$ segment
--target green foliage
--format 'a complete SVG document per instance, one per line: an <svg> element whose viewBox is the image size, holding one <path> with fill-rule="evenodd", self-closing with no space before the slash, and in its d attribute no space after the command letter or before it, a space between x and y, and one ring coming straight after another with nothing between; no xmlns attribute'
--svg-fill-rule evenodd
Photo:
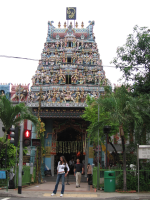
<svg viewBox="0 0 150 200"><path fill-rule="evenodd" d="M120 133L122 142L123 158L122 158L124 174L124 179L123 190L126 190L126 152L125 139L128 139L128 134L130 133L135 134L135 138L141 139L136 134L135 130L141 130L141 132L148 130L150 117L150 109L149 102L150 96L147 94L141 95L134 97L133 93L128 86L122 85L121 87L115 88L114 92L111 92L105 89L105 95L100 96L98 100L91 99L90 100L88 96L87 102L88 106L85 111L82 117L86 120L90 122L88 129L88 135L96 144L97 138L98 127L100 131L100 142L104 138L103 127L106 125L111 125L112 129L111 134L113 135L117 133L120 127ZM100 119L98 124L98 105L99 107L99 117Z"/></svg>
<svg viewBox="0 0 150 200"><path fill-rule="evenodd" d="M136 25L133 29L133 34L129 34L126 41L126 44L121 47L117 47L117 55L118 56L113 59L112 63L123 72L123 79L124 77L126 81L131 81L134 83L133 88L135 95L141 94L150 93L150 30L146 27L139 27Z"/></svg>
<svg viewBox="0 0 150 200"><path fill-rule="evenodd" d="M82 118L90 123L87 130L88 134L88 136L86 137L90 138L90 141L95 143L96 145L98 141L98 140L97 141L98 133L98 128L99 130L99 136L100 142L104 143L103 142L105 138L104 131L103 133L103 128L104 126L110 124L112 128L110 133L109 136L116 134L116 133L118 129L118 124L114 123L111 121L110 120L109 112L105 112L103 111L103 107L99 107L100 110L99 115L99 123L98 120L98 101L93 98L92 98L88 96L87 99L87 107L85 107L85 111L83 115L82 114Z"/></svg>
<svg viewBox="0 0 150 200"><path fill-rule="evenodd" d="M7 167L10 167L15 165L16 151L16 147L12 144L9 143L7 146L7 163L6 161ZM0 154L0 158L2 161L2 165L5 165L5 156L6 148L6 144L3 144L2 141L3 138L0 138L0 143L1 147L0 149L1 153Z"/></svg>
<svg viewBox="0 0 150 200"><path fill-rule="evenodd" d="M139 186L140 191L150 191L150 172L148 171L141 170L139 174L139 185L140 187ZM134 190L138 191L138 178L136 174L136 170L130 171L132 170L128 171L127 172L127 184L128 190ZM121 172L117 177L116 179L117 181L116 189L122 189L123 187L123 172Z"/></svg>
<svg viewBox="0 0 150 200"><path fill-rule="evenodd" d="M11 144L9 139L6 141L8 141L7 144L7 159L6 164L8 168L14 166L15 166L16 158L16 147L12 144ZM3 142L3 137L1 137L0 140L0 160L2 161L1 165L3 166L5 165L5 161L6 147L6 143ZM19 162L19 145L18 143L17 154L17 162ZM26 155L28 151L26 146L23 151L23 155Z"/></svg>
<svg viewBox="0 0 150 200"><path fill-rule="evenodd" d="M33 115L31 111L24 103L20 103L16 105L14 105L7 99L5 95L4 96L0 96L0 118L3 123L4 126L6 131L7 132L9 128L13 125L17 126L22 120L26 119L30 120L35 124L39 123L38 122L38 118ZM18 117L15 116L19 115L18 116Z"/></svg>

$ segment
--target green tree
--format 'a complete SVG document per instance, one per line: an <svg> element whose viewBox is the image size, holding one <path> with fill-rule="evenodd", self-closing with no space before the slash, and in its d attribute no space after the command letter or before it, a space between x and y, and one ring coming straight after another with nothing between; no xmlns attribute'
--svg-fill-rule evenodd
<svg viewBox="0 0 150 200"><path fill-rule="evenodd" d="M109 112L110 116L110 120L111 120L115 123L119 123L119 130L122 143L123 159L123 177L124 179L123 190L127 190L126 179L126 149L125 140L127 139L129 132L130 134L131 129L132 131L143 125L144 120L146 117L150 120L150 112L149 99L149 95L146 96L144 100L143 95L137 97L133 97L132 92L127 87L123 86L120 87L116 88L115 88L114 92L110 94L105 97L99 98L98 101L99 105L103 108L105 112Z"/></svg>
<svg viewBox="0 0 150 200"><path fill-rule="evenodd" d="M12 158L14 154L13 153L14 151L12 150L16 147L12 147L12 145L9 145L9 141L8 139L6 143L6 136L7 132L12 126L13 125L18 126L20 122L26 119L31 120L34 124L39 125L38 127L40 130L40 124L37 117L33 115L31 110L23 103L20 103L16 105L14 105L7 99L5 95L4 96L0 96L0 118L3 123L5 130L4 136L3 137L0 142L0 149L2 154L2 150L1 149L7 145L8 145L8 149L9 147L12 153ZM8 163L11 164L13 163Z"/></svg>
<svg viewBox="0 0 150 200"><path fill-rule="evenodd" d="M4 137L6 137L7 132L12 125L18 126L21 121L25 119L31 120L34 124L38 124L38 118L32 114L32 112L24 103L20 103L16 105L14 105L7 99L5 95L4 96L0 96L0 118L3 123L3 124L5 128L5 133Z"/></svg>
<svg viewBox="0 0 150 200"><path fill-rule="evenodd" d="M123 72L123 79L124 77L127 84L129 80L130 85L129 86L132 91L132 93L131 93L133 97L138 97L139 99L140 105L137 106L142 109L138 111L142 117L143 124L141 124L135 128L133 125L131 128L131 135L135 135L135 141L130 145L130 149L135 150L136 148L136 144L145 144L149 141L146 140L146 136L148 136L150 127L149 122L149 118L147 110L147 106L149 101L149 96L146 94L150 94L150 30L146 27L139 27L136 25L133 29L133 33L128 35L126 42L123 46L117 48L117 56L113 59L112 63Z"/></svg>
<svg viewBox="0 0 150 200"><path fill-rule="evenodd" d="M115 131L111 131L111 134L116 134L116 129L118 129L119 130L122 143L123 159L123 178L124 182L123 186L123 190L127 190L126 179L126 147L125 142L128 137L129 133L134 133L134 131L143 125L144 119L150 120L150 116L149 95L141 95L137 97L133 97L133 95L131 91L126 87L124 86L120 86L122 87L115 88L114 92L110 92L106 91L104 96L99 96L101 97L97 100L91 100L90 105L87 106L83 116L84 119L89 120L90 124L87 131L88 131L91 140L91 138L96 141L97 137L97 134L96 134L99 127L101 138L103 135L103 127L106 125L111 125L112 127ZM98 112L98 106L99 104L100 112L100 119L99 124L97 120Z"/></svg>
<svg viewBox="0 0 150 200"><path fill-rule="evenodd" d="M148 93L150 93L150 30L146 27L139 27L136 25L133 29L133 33L128 35L126 42L122 47L118 47L117 50L117 56L113 59L112 63L123 72L123 79L124 77L126 81L132 81L133 85L132 87L134 91L134 95L137 95L143 93L143 94Z"/></svg>
<svg viewBox="0 0 150 200"><path fill-rule="evenodd" d="M106 137L103 130L104 126L109 124L112 127L110 132L108 135L108 139L110 144L114 150L116 154L117 155L117 151L111 140L111 136L116 134L118 130L118 124L111 121L110 119L109 112L104 112L103 107L99 107L99 123L98 120L98 101L92 97L92 99L89 95L86 102L88 106L86 108L85 106L85 111L82 117L84 120L89 122L89 125L87 130L88 134L87 137L90 138L90 142L96 145L98 144L98 128L99 130L99 144L103 144ZM109 87L105 87L106 94L109 93L107 94L111 93L110 87L108 86ZM117 156L117 162L118 160L119 162L119 156Z"/></svg>

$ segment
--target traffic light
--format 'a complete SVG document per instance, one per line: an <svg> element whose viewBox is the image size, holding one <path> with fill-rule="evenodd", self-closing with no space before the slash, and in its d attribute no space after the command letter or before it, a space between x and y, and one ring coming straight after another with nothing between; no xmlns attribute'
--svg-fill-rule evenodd
<svg viewBox="0 0 150 200"><path fill-rule="evenodd" d="M15 145L13 146L18 146L19 134L19 127L15 127L17 128L10 128L7 132L8 135L9 133L11 138L14 138L14 140L10 140L10 143L13 144ZM5 128L3 127L2 128L2 129L5 133ZM15 132L13 133L10 134L10 131L11 132Z"/></svg>
<svg viewBox="0 0 150 200"><path fill-rule="evenodd" d="M23 145L26 146L26 147L31 145L31 131L29 130L24 130L23 139Z"/></svg>

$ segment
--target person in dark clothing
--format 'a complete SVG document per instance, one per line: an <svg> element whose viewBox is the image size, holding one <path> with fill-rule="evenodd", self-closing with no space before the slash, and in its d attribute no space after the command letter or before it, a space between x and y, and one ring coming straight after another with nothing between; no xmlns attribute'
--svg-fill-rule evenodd
<svg viewBox="0 0 150 200"><path fill-rule="evenodd" d="M83 166L82 164L81 164L79 159L77 159L77 163L75 164L74 171L74 176L76 176L76 188L80 187L81 177L81 172L83 175L83 169L84 171Z"/></svg>

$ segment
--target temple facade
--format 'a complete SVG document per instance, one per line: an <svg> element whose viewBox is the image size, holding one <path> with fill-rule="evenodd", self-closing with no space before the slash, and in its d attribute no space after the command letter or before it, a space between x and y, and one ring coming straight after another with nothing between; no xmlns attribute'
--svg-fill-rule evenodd
<svg viewBox="0 0 150 200"><path fill-rule="evenodd" d="M98 98L98 93L100 94L104 93L104 85L108 82L105 75L95 39L94 32L93 34L94 21L90 21L88 26L84 28L84 23L81 24L81 28L78 27L77 21L74 28L71 21L69 25L65 22L62 28L59 21L58 28L54 27L51 20L48 24L48 33L37 69L34 76L32 78L32 84L31 89L28 95L27 106L32 108L34 115L38 116L38 109L40 104L40 111L39 116L45 124L46 131L45 136L45 145L46 153L44 158L43 165L47 169L51 169L52 175L56 172L56 166L59 159L60 155L65 155L67 162L72 159L79 157L81 161L86 165L89 163L93 164L93 149L86 137L87 133L86 131L88 124L81 117L86 106L86 97L89 96L94 98ZM36 139L36 131L34 126L32 126L32 137ZM31 158L34 158L35 147L31 147ZM101 85L98 92L98 84L100 81Z"/></svg>

